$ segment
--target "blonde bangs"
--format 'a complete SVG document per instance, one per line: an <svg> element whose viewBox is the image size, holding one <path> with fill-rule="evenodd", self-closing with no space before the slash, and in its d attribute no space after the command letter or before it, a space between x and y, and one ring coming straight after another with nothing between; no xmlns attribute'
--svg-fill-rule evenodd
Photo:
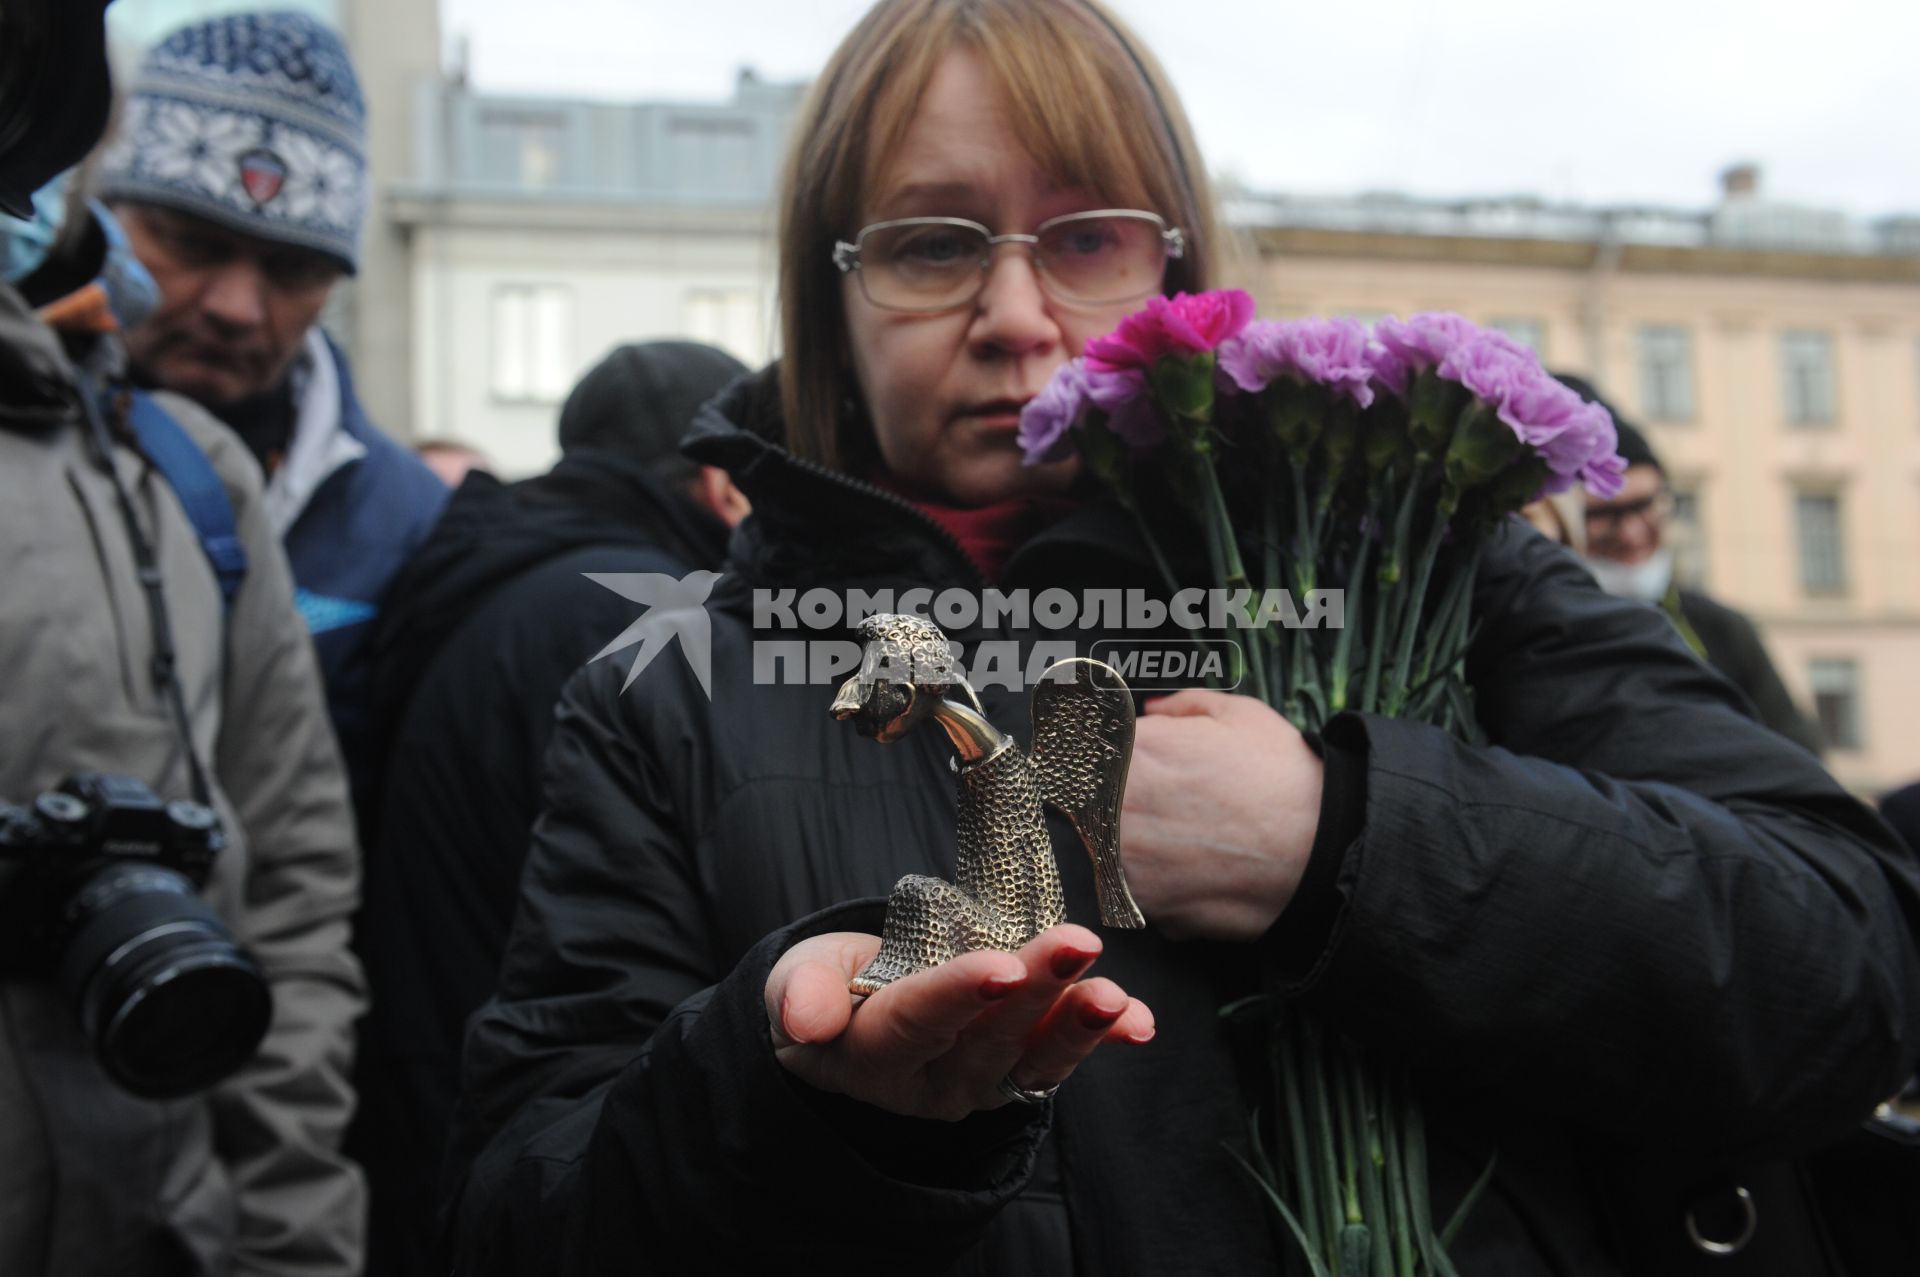
<svg viewBox="0 0 1920 1277"><path fill-rule="evenodd" d="M1147 174L1167 167L1155 140L1160 128L1150 102L1117 41L1092 23L1068 21L1080 16L1060 5L1000 4L985 0L976 9L966 31L1008 108L1009 121L1020 142L1042 170L1065 185L1094 192L1112 207L1145 207L1177 220L1178 208L1153 206L1169 192L1155 189ZM1113 45L1110 57L1096 57L1087 37Z"/></svg>

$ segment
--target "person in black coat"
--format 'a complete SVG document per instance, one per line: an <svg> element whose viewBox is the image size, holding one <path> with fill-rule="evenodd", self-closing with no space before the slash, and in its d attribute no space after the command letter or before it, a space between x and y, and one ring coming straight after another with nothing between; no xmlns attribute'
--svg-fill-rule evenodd
<svg viewBox="0 0 1920 1277"><path fill-rule="evenodd" d="M352 1143L368 1172L372 1196L369 1274L415 1273L423 1258L457 1081L465 1018L492 992L539 800L541 764L559 693L568 676L619 636L645 609L587 575L657 573L676 578L717 565L745 503L723 474L681 456L678 443L701 403L747 369L728 354L700 343L664 341L618 347L581 380L559 414L562 458L546 475L509 485L481 472L467 476L437 528L401 578L379 637L379 702L393 711L392 750L366 874L356 942L379 993L363 1026L359 1062L361 1103Z"/></svg>
<svg viewBox="0 0 1920 1277"><path fill-rule="evenodd" d="M1118 589L1156 579L1124 513L1077 485L1074 461L1024 468L1008 420L1058 366L1128 309L1072 306L1025 244L989 246L978 285L945 309L908 308L836 247L895 217L964 218L1011 237L1073 212L1136 208L1186 232L1186 254L1160 262L1160 290L1205 288L1211 247L1204 169L1146 52L1087 0L882 0L830 61L799 124L783 205L783 361L705 411L689 450L730 472L754 505L702 615L633 682L598 664L568 682L549 753L543 802L498 991L472 1022L450 1164L447 1267L468 1274L793 1271L1137 1274L1279 1271L1289 1245L1224 1149L1243 1140L1260 1052L1217 1008L1263 988L1300 1000L1351 1037L1410 1062L1428 1113L1434 1207L1444 1219L1497 1150L1495 1176L1453 1246L1461 1273L1630 1277L1727 1269L1688 1238L1737 1238L1721 1208L1753 1200L1768 1244L1740 1257L1745 1271L1810 1277L1836 1268L1789 1158L1845 1136L1911 1070L1920 1023L1920 881L1911 856L1807 754L1769 732L1656 612L1607 597L1571 556L1512 521L1491 544L1474 593L1479 629L1468 667L1488 745L1371 714L1333 719L1319 751L1258 701L1198 691L1151 703L1138 725L1120 840L1146 931L1095 933L1071 920L1014 953L972 952L852 1003L846 984L877 948L884 896L903 873L952 874L955 802L948 748L928 732L879 748L827 716L833 685L782 681L763 658L777 630L756 590ZM1091 917L1090 867L1055 826L1070 920ZM981 711L1024 740L1024 692L985 685ZM949 629L959 643L1034 641L1003 618Z"/></svg>
<svg viewBox="0 0 1920 1277"><path fill-rule="evenodd" d="M1627 420L1586 381L1563 373L1560 379L1587 399L1602 404L1615 419L1619 435L1618 451L1627 464L1624 488L1612 498L1585 502L1585 560L1608 592L1659 606L1695 653L1724 675L1750 699L1760 720L1816 755L1823 751L1820 731L1799 709L1777 672L1756 626L1747 616L1700 591L1682 586L1674 576L1674 549L1666 541L1672 501L1665 470L1642 431Z"/></svg>
<svg viewBox="0 0 1920 1277"><path fill-rule="evenodd" d="M1920 782L1915 782L1883 795L1879 802L1879 808L1882 816L1910 847L1920 851Z"/></svg>

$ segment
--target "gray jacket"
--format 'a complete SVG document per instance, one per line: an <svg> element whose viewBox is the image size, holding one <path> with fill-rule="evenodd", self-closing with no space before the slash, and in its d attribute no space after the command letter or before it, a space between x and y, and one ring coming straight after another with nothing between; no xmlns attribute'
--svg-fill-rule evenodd
<svg viewBox="0 0 1920 1277"><path fill-rule="evenodd" d="M168 482L129 446L114 457L159 561L196 751L207 764L229 840L203 893L265 970L275 998L272 1025L255 1059L212 1091L180 1101L146 1102L119 1089L101 1072L65 998L44 980L0 978L0 1272L10 1277L175 1274L352 1274L360 1267L365 1193L359 1170L337 1151L350 1110L351 1025L363 1006L362 974L347 945L359 874L351 810L307 632L295 610L285 558L262 511L259 473L236 437L189 403L168 397L163 403L208 455L227 487L250 568L228 614L197 536ZM20 803L78 768L134 774L165 799L191 796L186 756L175 725L150 676L152 624L111 482L86 453L75 372L56 335L33 317L13 290L0 286L0 709L0 797Z"/></svg>

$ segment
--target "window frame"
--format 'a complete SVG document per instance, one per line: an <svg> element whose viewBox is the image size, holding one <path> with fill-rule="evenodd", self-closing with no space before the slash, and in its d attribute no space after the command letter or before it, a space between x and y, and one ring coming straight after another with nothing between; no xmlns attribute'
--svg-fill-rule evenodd
<svg viewBox="0 0 1920 1277"><path fill-rule="evenodd" d="M1838 388L1837 347L1831 332L1818 329L1785 329L1780 334L1779 348L1783 420L1791 427L1818 429L1834 427L1838 419ZM1796 392L1796 371L1813 367L1824 384L1824 403L1801 403ZM1796 359L1795 348L1803 343L1805 351L1817 348L1823 352L1819 360ZM1808 399L1819 397L1809 392Z"/></svg>
<svg viewBox="0 0 1920 1277"><path fill-rule="evenodd" d="M575 300L572 286L554 282L504 281L493 284L488 299L488 394L496 404L550 406L563 402L572 387L574 369L570 358ZM540 341L534 330L538 303L546 298L560 302L561 325L554 339L556 360L550 369L540 369ZM519 349L510 360L502 332L503 306L518 298L525 308ZM523 369L518 387L502 384L505 372L516 367ZM543 380L543 373L550 374L550 380Z"/></svg>
<svg viewBox="0 0 1920 1277"><path fill-rule="evenodd" d="M1690 424L1698 420L1698 390L1695 366L1697 354L1693 330L1689 325L1670 323L1643 323L1637 326L1635 336L1636 372L1642 415L1650 421ZM1677 347L1678 357L1659 361L1659 368L1678 372L1677 378L1656 380L1652 375L1656 367L1657 341L1672 337Z"/></svg>

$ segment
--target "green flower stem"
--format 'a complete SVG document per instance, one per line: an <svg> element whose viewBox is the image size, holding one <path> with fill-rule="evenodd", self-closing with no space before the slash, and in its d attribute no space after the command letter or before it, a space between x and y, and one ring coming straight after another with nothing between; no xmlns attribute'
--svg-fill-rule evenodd
<svg viewBox="0 0 1920 1277"><path fill-rule="evenodd" d="M1269 584L1283 580L1280 532L1283 516L1279 506L1279 483L1274 472L1274 453L1270 445L1265 465L1262 554L1263 580ZM1284 700L1289 694L1285 672L1287 668L1287 648L1293 640L1284 627L1264 626L1260 632L1267 650L1261 656L1270 663L1269 689Z"/></svg>
<svg viewBox="0 0 1920 1277"><path fill-rule="evenodd" d="M1320 1161L1323 1187L1322 1208L1329 1239L1339 1238L1342 1225L1340 1206L1338 1200L1341 1178L1334 1140L1332 1115L1328 1088L1332 1071L1319 1048L1319 1026L1310 1026L1305 1036L1305 1055L1312 1094L1312 1134Z"/></svg>
<svg viewBox="0 0 1920 1277"><path fill-rule="evenodd" d="M1241 558L1233 521L1211 457L1211 444L1203 438L1194 445L1201 459L1202 483L1209 509L1205 519L1214 567L1223 588L1230 592L1251 587ZM1262 703L1271 704L1265 661L1249 660L1248 664L1254 678L1255 694Z"/></svg>
<svg viewBox="0 0 1920 1277"><path fill-rule="evenodd" d="M1130 501L1124 501L1124 505L1133 515L1144 542L1170 594L1177 591L1179 587L1177 578L1149 522L1137 506Z"/></svg>
<svg viewBox="0 0 1920 1277"><path fill-rule="evenodd" d="M1475 545L1464 563L1459 565L1449 581L1442 603L1431 628L1432 637L1426 647L1413 684L1423 687L1434 675L1447 675L1464 656L1470 629L1473 587L1485 547L1483 542Z"/></svg>
<svg viewBox="0 0 1920 1277"><path fill-rule="evenodd" d="M1298 1218L1309 1240L1311 1254L1319 1258L1328 1254L1327 1219L1322 1213L1320 1181L1312 1171L1313 1145L1308 1137L1307 1108L1303 1095L1303 1080L1311 1075L1301 1048L1302 1036L1296 1017L1283 1012L1275 1026L1273 1038L1279 1057L1278 1062L1287 1126L1285 1133L1299 1195Z"/></svg>
<svg viewBox="0 0 1920 1277"><path fill-rule="evenodd" d="M1222 543L1223 534L1228 539L1232 539L1231 523L1224 524L1209 510L1200 517L1210 572L1215 587L1224 588L1228 577L1228 567ZM1218 484L1211 464L1210 447L1203 438L1195 441L1193 456L1203 492L1206 488ZM1202 629L1210 637L1213 631Z"/></svg>
<svg viewBox="0 0 1920 1277"><path fill-rule="evenodd" d="M1400 1111L1406 1102L1399 1078L1390 1073L1385 1081L1388 1113L1383 1123L1385 1166L1396 1277L1414 1277L1415 1269L1413 1218L1409 1200L1409 1188L1403 1165Z"/></svg>
<svg viewBox="0 0 1920 1277"><path fill-rule="evenodd" d="M1169 593L1169 597L1180 588L1177 578L1151 525L1135 503L1123 494L1121 504L1132 513L1135 523ZM1206 677L1210 687L1219 691L1215 677L1210 672Z"/></svg>
<svg viewBox="0 0 1920 1277"><path fill-rule="evenodd" d="M1440 1271L1436 1257L1438 1245L1433 1231L1427 1193L1428 1179L1423 1115L1417 1103L1410 1101L1401 1105L1404 1136L1403 1158L1412 1226L1411 1231L1429 1275Z"/></svg>
<svg viewBox="0 0 1920 1277"><path fill-rule="evenodd" d="M1315 574L1318 560L1318 540L1314 533L1313 522L1308 504L1303 463L1296 463L1290 466L1297 539L1300 546L1294 560L1296 587L1304 600L1306 594L1316 587L1317 581Z"/></svg>
<svg viewBox="0 0 1920 1277"><path fill-rule="evenodd" d="M1339 1118L1348 1229L1347 1237L1355 1236L1353 1225L1365 1225L1366 1242L1355 1277L1392 1277L1388 1265L1389 1248L1380 1230L1386 1218L1379 1179L1379 1170L1371 1153L1375 1142L1367 1138L1368 1114L1375 1107L1369 1075L1371 1071L1338 1037L1329 1037L1327 1063L1331 1066Z"/></svg>
<svg viewBox="0 0 1920 1277"><path fill-rule="evenodd" d="M1323 723L1325 699L1323 686L1316 670L1310 639L1300 639L1292 644L1291 691L1288 702L1289 716L1304 731L1317 731ZM1304 472L1305 460L1295 459L1290 468L1299 547L1294 559L1296 595L1302 603L1317 586L1316 570L1321 550L1316 529L1317 519L1310 519Z"/></svg>
<svg viewBox="0 0 1920 1277"><path fill-rule="evenodd" d="M1394 632L1394 622L1403 590L1398 588L1408 553L1414 500L1420 488L1420 472L1416 470L1408 475L1391 532L1386 535L1381 564L1377 575L1380 588L1374 599L1374 613L1368 635L1368 663L1360 709L1365 712L1377 712L1380 707L1380 685L1386 651ZM1392 475L1390 471L1379 490L1381 500L1375 503L1374 509L1384 508L1393 495Z"/></svg>
<svg viewBox="0 0 1920 1277"><path fill-rule="evenodd" d="M1311 1248L1300 1220L1269 1179L1263 1178L1262 1173L1228 1143L1224 1151L1253 1179L1304 1251L1312 1277L1333 1277L1319 1254Z"/></svg>
<svg viewBox="0 0 1920 1277"><path fill-rule="evenodd" d="M1424 599L1449 521L1451 506L1447 498L1443 496L1420 556L1406 604L1406 613L1399 623L1398 646L1392 680L1384 711L1389 716L1398 715L1408 689L1414 648L1419 636Z"/></svg>
<svg viewBox="0 0 1920 1277"><path fill-rule="evenodd" d="M1412 523L1417 500L1430 476L1431 466L1418 458L1410 472L1397 509L1390 542L1392 556L1382 564L1382 583L1399 587L1390 591L1390 632L1397 634L1406 598L1404 583L1412 547Z"/></svg>
<svg viewBox="0 0 1920 1277"><path fill-rule="evenodd" d="M1376 1071L1358 1051L1348 1051L1345 1067L1354 1084L1359 1125L1355 1136L1361 1151L1360 1178L1363 1210L1370 1224L1374 1240L1370 1255L1370 1277L1393 1277L1388 1231L1383 1226L1389 1221L1383 1183L1384 1155L1379 1134L1383 1093Z"/></svg>
<svg viewBox="0 0 1920 1277"><path fill-rule="evenodd" d="M1352 647L1359 622L1371 546L1371 540L1363 536L1359 539L1346 590L1346 621L1336 638L1329 681L1329 708L1331 714L1338 714L1346 708Z"/></svg>
<svg viewBox="0 0 1920 1277"><path fill-rule="evenodd" d="M1341 1185L1344 1196L1345 1221L1349 1224L1366 1223L1368 1218L1363 1210L1359 1187L1360 1144L1356 1138L1358 1122L1353 1091L1356 1079L1350 1070L1341 1066L1338 1052L1330 1040L1328 1054L1337 1126L1338 1146L1341 1162Z"/></svg>

